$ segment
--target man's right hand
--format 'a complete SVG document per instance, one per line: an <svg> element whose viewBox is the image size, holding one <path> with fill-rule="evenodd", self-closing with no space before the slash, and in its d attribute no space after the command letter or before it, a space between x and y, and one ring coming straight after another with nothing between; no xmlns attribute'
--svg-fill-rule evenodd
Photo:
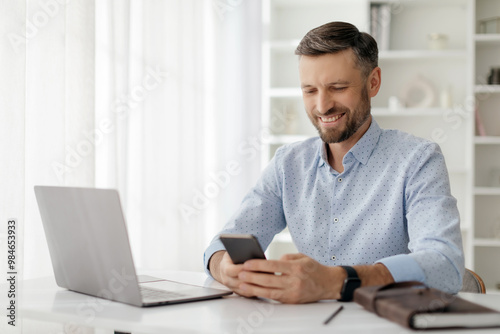
<svg viewBox="0 0 500 334"><path fill-rule="evenodd" d="M210 259L209 266L210 271L213 277L219 282L223 284L229 288L234 292L240 295L247 297L253 297L255 296L250 294L239 289L241 282L238 277L243 268L243 264L235 265L232 261L227 252L228 251L219 251L214 253Z"/></svg>

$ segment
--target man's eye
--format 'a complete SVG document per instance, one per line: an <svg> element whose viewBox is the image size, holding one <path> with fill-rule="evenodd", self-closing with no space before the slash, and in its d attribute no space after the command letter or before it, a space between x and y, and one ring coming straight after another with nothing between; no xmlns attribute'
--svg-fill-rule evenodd
<svg viewBox="0 0 500 334"><path fill-rule="evenodd" d="M306 94L311 94L315 93L315 90L307 90L303 92Z"/></svg>
<svg viewBox="0 0 500 334"><path fill-rule="evenodd" d="M336 91L341 91L346 89L348 87L334 87L332 88Z"/></svg>

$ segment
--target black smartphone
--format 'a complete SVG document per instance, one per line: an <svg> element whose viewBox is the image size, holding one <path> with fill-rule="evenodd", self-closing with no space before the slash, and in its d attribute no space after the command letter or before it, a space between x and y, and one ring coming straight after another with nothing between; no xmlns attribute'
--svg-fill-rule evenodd
<svg viewBox="0 0 500 334"><path fill-rule="evenodd" d="M220 239L227 251L230 257L234 264L241 264L250 259L266 259L264 252L261 247L256 237L250 234L221 234Z"/></svg>

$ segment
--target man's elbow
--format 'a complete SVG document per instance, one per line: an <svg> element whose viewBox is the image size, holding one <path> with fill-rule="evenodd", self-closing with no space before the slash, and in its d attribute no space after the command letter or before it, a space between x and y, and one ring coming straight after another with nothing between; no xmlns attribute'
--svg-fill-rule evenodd
<svg viewBox="0 0 500 334"><path fill-rule="evenodd" d="M455 294L459 292L462 288L465 269L463 259L457 259L454 261L450 261L449 259L445 259L443 265L439 268L437 273L433 277L432 282L429 282L429 286L436 288L448 293Z"/></svg>

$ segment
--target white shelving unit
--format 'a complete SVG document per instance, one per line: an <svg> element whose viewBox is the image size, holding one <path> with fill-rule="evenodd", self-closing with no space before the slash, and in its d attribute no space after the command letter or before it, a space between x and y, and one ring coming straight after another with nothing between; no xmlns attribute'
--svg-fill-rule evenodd
<svg viewBox="0 0 500 334"><path fill-rule="evenodd" d="M370 32L372 7L386 5L390 10L390 20L379 21L379 27L387 28L385 44L389 46L379 51L379 65L382 70L382 86L380 92L372 101L372 115L383 128L396 128L438 142L445 156L450 176L452 192L458 201L467 267L476 271L484 280L490 292L498 291L496 287L500 282L500 265L492 264L491 259L500 258L500 186L494 187L491 183L491 174L500 173L500 85L487 84L490 67L500 67L500 25L498 33L480 34L478 20L500 15L500 0L381 0L317 0L311 1L263 0L263 39L262 126L270 129L270 135L263 144L262 155L263 167L267 164L277 148L284 144L302 140L318 135L304 112L297 69L298 61L294 51L301 38L311 29L325 23L337 20L351 22L363 31ZM272 257L290 250L291 238L285 232L275 238L269 252ZM429 37L433 32L447 35L446 47L440 49L430 48ZM479 110L487 136L477 136L476 131L475 108ZM397 96L406 105L395 110L388 108L389 97ZM271 126L281 120L280 126Z"/></svg>
<svg viewBox="0 0 500 334"><path fill-rule="evenodd" d="M480 121L485 133L480 133L477 126L474 141L475 162L474 169L474 190L471 197L474 204L473 258L475 270L479 273L485 282L488 291L499 291L500 277L500 266L495 262L500 256L500 85L487 84L491 67L500 67L500 27L491 26L488 33L480 32L479 20L500 16L500 2L493 0L474 0L471 14L474 23L472 39L474 48L472 56L473 85L472 90L475 97L477 111L480 116Z"/></svg>

